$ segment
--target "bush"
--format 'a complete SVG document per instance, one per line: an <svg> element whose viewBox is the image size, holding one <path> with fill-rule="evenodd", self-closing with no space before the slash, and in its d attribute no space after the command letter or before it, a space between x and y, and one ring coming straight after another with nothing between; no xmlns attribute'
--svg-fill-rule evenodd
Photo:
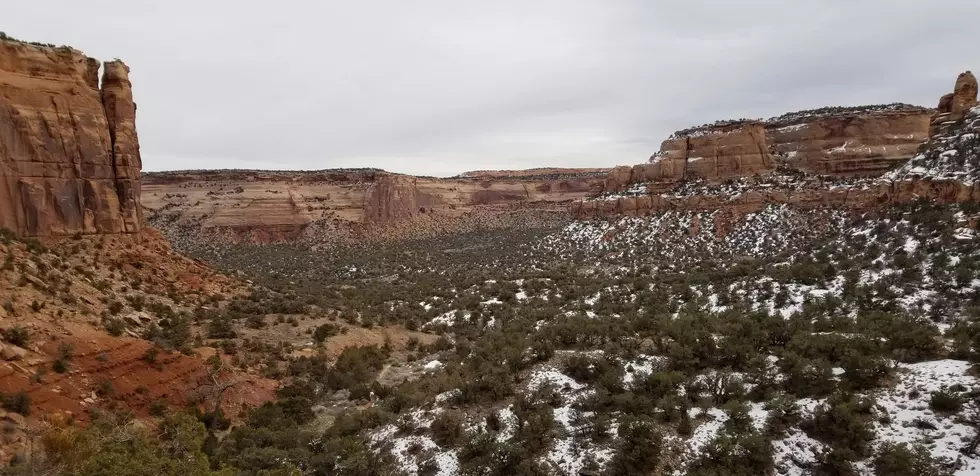
<svg viewBox="0 0 980 476"><path fill-rule="evenodd" d="M897 444L886 443L879 450L873 461L873 465L876 476L950 476L954 473L948 468L948 462L937 460L932 457L928 449L921 445L916 445L911 448L905 444Z"/></svg>
<svg viewBox="0 0 980 476"><path fill-rule="evenodd" d="M31 414L31 397L27 392L22 390L16 393L8 395L0 392L0 404L5 410L27 416Z"/></svg>
<svg viewBox="0 0 980 476"><path fill-rule="evenodd" d="M754 476L770 474L774 473L774 463L770 440L760 435L753 435L738 437L722 435L711 443L706 449L703 455L692 464L686 474L690 476Z"/></svg>
<svg viewBox="0 0 980 476"><path fill-rule="evenodd" d="M115 390L113 385L111 381L107 379L102 379L96 384L95 391L96 395L104 398L111 397L115 394Z"/></svg>
<svg viewBox="0 0 980 476"><path fill-rule="evenodd" d="M0 329L0 334L2 334L4 340L11 344L21 347L25 347L29 344L30 338L29 331L24 327L17 326L6 329Z"/></svg>
<svg viewBox="0 0 980 476"><path fill-rule="evenodd" d="M849 460L853 460L865 457L869 450L869 445L874 436L869 424L869 420L873 414L873 399L866 397L859 397L837 393L833 395L823 404L816 408L812 417L802 422L801 427L808 435L825 443L838 451Z"/></svg>
<svg viewBox="0 0 980 476"><path fill-rule="evenodd" d="M450 410L444 412L434 419L430 427L434 441L442 447L454 447L460 444L464 439L465 433L464 429L465 415L458 411Z"/></svg>
<svg viewBox="0 0 980 476"><path fill-rule="evenodd" d="M227 316L219 316L211 320L208 329L208 337L214 339L230 339L236 337L232 320Z"/></svg>
<svg viewBox="0 0 980 476"><path fill-rule="evenodd" d="M127 424L124 419L110 415L103 415L96 418L87 428L54 427L41 438L48 458L38 458L37 464L51 465L44 474L69 474L83 476L114 474L138 476L219 476L227 472L213 472L207 457L201 450L206 434L205 428L188 415L173 415L164 419L158 431ZM35 466L31 469L41 475L40 468Z"/></svg>
<svg viewBox="0 0 980 476"><path fill-rule="evenodd" d="M111 318L107 319L104 325L107 332L112 336L117 337L121 336L126 329L126 324L120 319Z"/></svg>
<svg viewBox="0 0 980 476"><path fill-rule="evenodd" d="M339 334L339 326L331 323L326 323L319 326L314 330L313 337L314 341L318 343L322 342L328 338L335 335ZM417 345L417 339L416 342Z"/></svg>
<svg viewBox="0 0 980 476"><path fill-rule="evenodd" d="M387 353L377 346L363 346L359 347L349 347L344 350L326 376L327 387L333 390L348 389L373 379L381 370L387 357Z"/></svg>
<svg viewBox="0 0 980 476"><path fill-rule="evenodd" d="M663 438L652 422L644 420L629 420L622 423L619 427L620 444L618 446L616 454L608 464L607 473L611 476L628 476L651 473L659 466L663 444Z"/></svg>
<svg viewBox="0 0 980 476"><path fill-rule="evenodd" d="M932 393L929 406L934 411L938 413L949 414L957 413L963 408L963 399L959 396L953 393L946 391L939 391Z"/></svg>

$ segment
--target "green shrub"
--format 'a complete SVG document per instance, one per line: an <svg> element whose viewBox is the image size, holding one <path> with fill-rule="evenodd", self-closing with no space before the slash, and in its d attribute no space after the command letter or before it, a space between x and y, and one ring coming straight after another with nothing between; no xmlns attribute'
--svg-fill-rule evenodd
<svg viewBox="0 0 980 476"><path fill-rule="evenodd" d="M628 476L651 473L660 465L661 455L664 446L663 437L651 421L631 419L621 423L619 427L619 444L615 455L608 464L607 474L611 476Z"/></svg>
<svg viewBox="0 0 980 476"><path fill-rule="evenodd" d="M963 400L959 395L946 391L939 391L932 393L929 405L932 410L938 413L949 414L958 413L963 407Z"/></svg>
<svg viewBox="0 0 980 476"><path fill-rule="evenodd" d="M876 476L950 476L954 473L949 467L951 462L934 459L928 449L921 445L915 445L911 447L905 444L897 444L886 443L878 450L878 454L873 458L873 465Z"/></svg>
<svg viewBox="0 0 980 476"><path fill-rule="evenodd" d="M465 434L464 430L465 416L461 411L450 410L442 413L434 419L430 427L434 441L442 447L454 447L459 445L464 439Z"/></svg>
<svg viewBox="0 0 980 476"><path fill-rule="evenodd" d="M839 393L833 395L823 404L816 408L812 417L802 422L800 426L808 435L827 444L849 459L854 460L867 456L870 443L874 437L869 421L873 415L874 400L869 397L860 397Z"/></svg>
<svg viewBox="0 0 980 476"><path fill-rule="evenodd" d="M0 391L0 404L5 410L26 416L30 415L32 401L30 396L26 391L22 390L13 394L5 394Z"/></svg>
<svg viewBox="0 0 980 476"><path fill-rule="evenodd" d="M14 345L21 347L25 347L29 344L30 338L29 332L26 327L17 326L6 329L0 329L0 334L2 334L4 340Z"/></svg>

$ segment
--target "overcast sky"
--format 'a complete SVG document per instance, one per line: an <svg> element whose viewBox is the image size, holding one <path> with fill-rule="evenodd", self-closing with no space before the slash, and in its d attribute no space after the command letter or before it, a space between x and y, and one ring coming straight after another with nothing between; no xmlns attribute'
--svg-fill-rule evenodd
<svg viewBox="0 0 980 476"><path fill-rule="evenodd" d="M825 106L901 102L934 106L962 70L980 69L980 0L740 0L419 0L279 1L227 0L31 0L4 2L0 30L20 39L69 45L103 60L120 57L131 67L144 169L229 168L318 169L340 167L376 167L413 174L450 175L467 170L528 168L546 166L596 167L643 162L673 130L730 117L766 117L793 110Z"/></svg>

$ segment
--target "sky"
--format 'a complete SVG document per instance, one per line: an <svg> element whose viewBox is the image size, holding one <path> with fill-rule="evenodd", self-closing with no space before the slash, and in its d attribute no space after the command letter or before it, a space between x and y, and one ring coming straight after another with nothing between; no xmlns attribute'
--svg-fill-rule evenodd
<svg viewBox="0 0 980 476"><path fill-rule="evenodd" d="M182 0L31 0L4 3L0 30L22 40L71 45L100 60L123 59L131 69L144 171L215 168L308 169L373 166L400 173L447 176L470 170L546 167L602 167L643 163L672 131L721 119L772 116L790 111L828 106L903 102L933 107L952 87L958 72L980 68L980 2L973 0L738 0L388 0L324 1Z"/></svg>

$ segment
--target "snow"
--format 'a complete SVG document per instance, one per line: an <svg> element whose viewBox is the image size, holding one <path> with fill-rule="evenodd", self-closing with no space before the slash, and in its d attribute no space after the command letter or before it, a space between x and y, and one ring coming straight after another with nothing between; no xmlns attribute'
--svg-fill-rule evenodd
<svg viewBox="0 0 980 476"><path fill-rule="evenodd" d="M964 466L957 470L956 475L980 474L980 459L962 455L959 450L976 435L976 430L960 422L955 417L936 414L928 407L932 393L959 384L968 389L974 388L978 383L976 378L968 374L971 364L965 361L953 360L940 360L900 366L900 381L896 386L877 397L877 403L881 410L889 416L889 421L883 423L880 418L875 423L874 431L879 441L899 443L921 443L926 445L934 457L947 458L954 460L960 459ZM919 421L934 426L935 430L923 427ZM967 404L965 411L970 411L972 404Z"/></svg>
<svg viewBox="0 0 980 476"><path fill-rule="evenodd" d="M778 474L782 476L802 476L808 474L806 467L816 462L818 454L824 450L825 445L807 435L802 431L794 429L790 431L787 437L772 442L773 456Z"/></svg>
<svg viewBox="0 0 980 476"><path fill-rule="evenodd" d="M457 455L455 451L441 451L438 445L430 438L426 436L410 436L391 440L393 445L391 452L397 461L399 468L407 474L414 476L419 474L421 459L411 454L410 449L414 447L420 447L423 451L430 450L434 451L433 457L438 467L437 476L456 476L459 472L459 464Z"/></svg>
<svg viewBox="0 0 980 476"><path fill-rule="evenodd" d="M572 378L564 374L552 367L544 367L535 370L530 376L528 384L528 389L532 391L536 390L546 385L550 384L560 391L564 389L575 391L585 388L586 386L577 382Z"/></svg>
<svg viewBox="0 0 980 476"><path fill-rule="evenodd" d="M584 445L572 438L562 438L556 440L555 444L549 451L546 458L557 466L563 475L578 476L584 467L586 462L590 456L602 467L606 463L611 460L615 453L614 449L590 445Z"/></svg>
<svg viewBox="0 0 980 476"><path fill-rule="evenodd" d="M666 359L665 358L656 356L642 356L637 359L630 361L624 363L623 383L626 388L630 388L633 382L640 378L647 376L653 373L655 367Z"/></svg>
<svg viewBox="0 0 980 476"><path fill-rule="evenodd" d="M433 371L443 367L444 365L443 363L438 360L434 360L424 365L423 368L427 371Z"/></svg>

